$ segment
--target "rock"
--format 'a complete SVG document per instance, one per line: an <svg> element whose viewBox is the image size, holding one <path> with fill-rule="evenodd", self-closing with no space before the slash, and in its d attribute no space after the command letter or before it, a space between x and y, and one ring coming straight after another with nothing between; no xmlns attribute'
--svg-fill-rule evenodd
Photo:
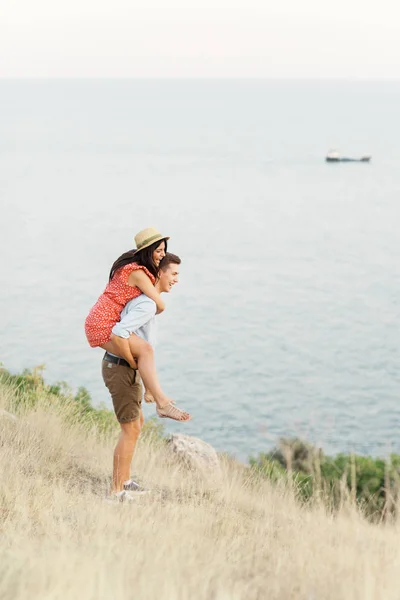
<svg viewBox="0 0 400 600"><path fill-rule="evenodd" d="M8 411L1 409L0 410L0 417L2 417L6 418L10 420L16 421L18 420L16 416L11 413L8 412Z"/></svg>
<svg viewBox="0 0 400 600"><path fill-rule="evenodd" d="M173 434L168 441L168 446L171 453L183 464L188 468L200 475L206 480L210 482L217 483L221 478L222 473L219 458L215 449L209 444L197 438L182 434Z"/></svg>

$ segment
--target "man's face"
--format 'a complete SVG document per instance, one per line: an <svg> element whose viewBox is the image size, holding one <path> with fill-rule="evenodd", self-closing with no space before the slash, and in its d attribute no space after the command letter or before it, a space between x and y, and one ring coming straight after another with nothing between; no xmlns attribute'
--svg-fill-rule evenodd
<svg viewBox="0 0 400 600"><path fill-rule="evenodd" d="M179 269L180 265L174 264L169 264L166 270L160 270L159 275L159 292L170 292L172 288L179 280Z"/></svg>

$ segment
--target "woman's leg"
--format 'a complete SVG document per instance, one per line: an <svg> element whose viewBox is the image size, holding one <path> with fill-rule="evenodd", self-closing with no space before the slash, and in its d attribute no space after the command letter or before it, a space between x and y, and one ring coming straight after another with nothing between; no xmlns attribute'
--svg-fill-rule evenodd
<svg viewBox="0 0 400 600"><path fill-rule="evenodd" d="M132 368L137 368L137 365L135 359L132 355L129 344L129 339L122 338L112 334L111 335L110 341L103 345L102 348L109 352L118 356L126 360Z"/></svg>
<svg viewBox="0 0 400 600"><path fill-rule="evenodd" d="M138 368L145 387L153 396L158 408L161 409L174 402L163 392L159 382L155 366L154 353L152 346L144 340L133 334L129 337L129 346L131 354L137 359ZM115 345L114 338L117 336L112 336L111 340L101 347L110 353L119 355L117 346ZM176 407L170 417L176 420L188 420L190 415Z"/></svg>
<svg viewBox="0 0 400 600"><path fill-rule="evenodd" d="M141 377L145 386L153 396L158 406L161 407L172 401L164 394L159 383L155 365L153 348L149 343L133 334L125 341L129 343L130 354L136 358ZM118 336L112 336L111 340L101 347L111 353L120 356L119 347L115 339Z"/></svg>
<svg viewBox="0 0 400 600"><path fill-rule="evenodd" d="M147 342L133 334L129 339L130 350L133 356L137 358L138 366L139 371L146 390L152 395L157 406L157 415L163 418L170 418L181 421L186 421L190 419L190 414L174 406L174 401L163 393L161 388L156 370L153 347Z"/></svg>

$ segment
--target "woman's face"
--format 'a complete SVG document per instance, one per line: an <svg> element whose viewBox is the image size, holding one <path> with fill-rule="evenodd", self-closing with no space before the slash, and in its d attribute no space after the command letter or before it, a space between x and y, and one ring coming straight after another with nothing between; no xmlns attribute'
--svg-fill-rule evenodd
<svg viewBox="0 0 400 600"><path fill-rule="evenodd" d="M163 240L153 252L153 256L152 254L154 264L158 267L162 259L165 255L165 243Z"/></svg>

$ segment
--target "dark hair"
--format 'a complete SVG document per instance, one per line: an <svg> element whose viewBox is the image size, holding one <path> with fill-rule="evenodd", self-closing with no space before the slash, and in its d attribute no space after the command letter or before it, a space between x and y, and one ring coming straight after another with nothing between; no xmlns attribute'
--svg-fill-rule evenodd
<svg viewBox="0 0 400 600"><path fill-rule="evenodd" d="M170 264L181 264L181 260L177 255L167 252L166 253L164 257L161 261L159 266L159 270L160 270L166 271Z"/></svg>
<svg viewBox="0 0 400 600"><path fill-rule="evenodd" d="M130 250L119 257L112 265L109 276L109 282L111 280L118 269L132 263L136 263L147 268L150 273L156 278L158 274L159 267L156 266L153 261L153 252L163 241L165 245L165 252L167 252L167 239L163 239L155 242L142 250L137 251L136 249Z"/></svg>

